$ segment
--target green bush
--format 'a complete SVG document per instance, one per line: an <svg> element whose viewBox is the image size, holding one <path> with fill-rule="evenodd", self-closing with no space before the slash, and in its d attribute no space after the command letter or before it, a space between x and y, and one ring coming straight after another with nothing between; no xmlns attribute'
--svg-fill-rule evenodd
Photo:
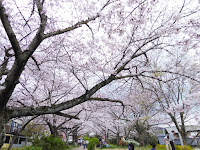
<svg viewBox="0 0 200 150"><path fill-rule="evenodd" d="M42 135L42 137L40 138L38 137L33 140L33 146L38 147L42 147L43 150L66 150L67 146L65 145L65 141L64 143L59 137L51 136L53 135L49 136Z"/></svg>
<svg viewBox="0 0 200 150"><path fill-rule="evenodd" d="M109 140L110 144L119 144L117 142L117 138L113 138Z"/></svg>
<svg viewBox="0 0 200 150"><path fill-rule="evenodd" d="M87 137L83 137L84 140L89 140L89 138Z"/></svg>
<svg viewBox="0 0 200 150"><path fill-rule="evenodd" d="M184 146L179 145L175 145L175 150L191 150L193 149L189 146L184 145ZM157 147L157 149L162 150L166 150L166 145L162 145L158 144L156 145ZM151 148L153 146L147 146Z"/></svg>
<svg viewBox="0 0 200 150"><path fill-rule="evenodd" d="M37 147L29 146L30 147L25 147L25 149L23 150L42 150L42 148L41 147Z"/></svg>
<svg viewBox="0 0 200 150"><path fill-rule="evenodd" d="M175 145L175 149L178 150L191 150L193 149L189 146L185 145L183 146L179 145Z"/></svg>
<svg viewBox="0 0 200 150"><path fill-rule="evenodd" d="M106 145L102 145L101 148L102 149L107 148Z"/></svg>
<svg viewBox="0 0 200 150"><path fill-rule="evenodd" d="M162 150L166 150L166 145L162 145L158 144L156 145L157 149Z"/></svg>
<svg viewBox="0 0 200 150"><path fill-rule="evenodd" d="M96 145L100 142L99 141L97 138L91 138L90 140L89 138L88 150L94 150Z"/></svg>

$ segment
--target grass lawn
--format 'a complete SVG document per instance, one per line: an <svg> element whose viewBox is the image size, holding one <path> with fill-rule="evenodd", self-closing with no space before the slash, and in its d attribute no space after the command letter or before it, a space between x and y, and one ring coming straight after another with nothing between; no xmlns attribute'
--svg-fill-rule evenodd
<svg viewBox="0 0 200 150"><path fill-rule="evenodd" d="M96 150L105 150L103 149L108 150L114 150L112 149L119 150L127 150L129 148L127 146L123 146L125 147L111 144L108 144L112 147L100 148L96 148Z"/></svg>
<svg viewBox="0 0 200 150"><path fill-rule="evenodd" d="M108 150L128 150L128 147L126 146L123 147L121 146L110 144L111 147L104 148L100 149L102 148L96 148L96 150L105 150L103 149ZM148 147L141 147L135 146L135 150L151 150L151 148L147 146Z"/></svg>
<svg viewBox="0 0 200 150"><path fill-rule="evenodd" d="M68 148L69 150L76 149L74 148L79 147L74 145L69 145Z"/></svg>
<svg viewBox="0 0 200 150"><path fill-rule="evenodd" d="M128 150L128 147L126 146L124 147L116 145L110 144L111 147L104 148L100 149L101 148L96 148L96 150L105 150L103 149L108 150ZM147 147L135 147L135 150L151 150L151 148ZM70 145L69 144L69 148L66 150L72 150L76 148L78 146ZM22 147L20 148L12 148L12 150L24 150L24 148ZM7 150L7 148L1 148L0 150Z"/></svg>
<svg viewBox="0 0 200 150"><path fill-rule="evenodd" d="M69 148L66 150L71 150L77 147L78 146L70 145L69 144ZM22 147L18 148L11 148L11 150L24 150L24 148ZM0 150L7 150L7 148L1 148Z"/></svg>
<svg viewBox="0 0 200 150"><path fill-rule="evenodd" d="M11 150L24 150L24 148L11 148ZM7 148L1 148L1 150L7 150Z"/></svg>

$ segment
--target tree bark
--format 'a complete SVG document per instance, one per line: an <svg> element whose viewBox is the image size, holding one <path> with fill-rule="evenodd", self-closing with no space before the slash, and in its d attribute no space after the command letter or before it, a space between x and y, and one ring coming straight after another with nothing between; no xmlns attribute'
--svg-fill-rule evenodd
<svg viewBox="0 0 200 150"><path fill-rule="evenodd" d="M46 121L48 126L49 126L49 127L51 134L52 135L56 136L57 138L58 134L56 126L52 125L49 121Z"/></svg>
<svg viewBox="0 0 200 150"><path fill-rule="evenodd" d="M6 138L5 133L6 135L5 126L6 124L9 120L9 116L5 113L6 112L2 110L1 112L0 110L0 149L2 147L4 143ZM1 111L1 107L0 109Z"/></svg>
<svg viewBox="0 0 200 150"><path fill-rule="evenodd" d="M73 141L73 145L75 145L77 141L78 144L77 130L77 128L72 131ZM75 141L76 141L76 142L75 143Z"/></svg>
<svg viewBox="0 0 200 150"><path fill-rule="evenodd" d="M181 127L179 126L177 121L175 117L170 113L168 113L168 114L174 123L178 131L181 135L183 143L183 145L187 145L187 143L186 139L187 135L184 122L184 112L180 112L181 123Z"/></svg>
<svg viewBox="0 0 200 150"><path fill-rule="evenodd" d="M69 147L69 141L68 143L69 139L69 135L68 130L67 128L65 133L66 137L66 145L68 149Z"/></svg>
<svg viewBox="0 0 200 150"><path fill-rule="evenodd" d="M118 132L116 136L117 145L119 145L120 137Z"/></svg>

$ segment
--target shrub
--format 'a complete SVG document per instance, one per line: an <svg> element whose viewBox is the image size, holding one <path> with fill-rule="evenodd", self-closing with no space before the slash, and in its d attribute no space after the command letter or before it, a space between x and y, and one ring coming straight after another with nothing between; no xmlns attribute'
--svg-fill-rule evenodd
<svg viewBox="0 0 200 150"><path fill-rule="evenodd" d="M112 144L119 144L117 142L117 138L112 138L112 139L108 141Z"/></svg>
<svg viewBox="0 0 200 150"><path fill-rule="evenodd" d="M189 146L184 145L184 146L179 145L175 145L175 149L178 150L191 150L193 149ZM158 144L156 145L157 147L157 149L162 150L166 150L166 145L162 145ZM151 147L153 146L148 146Z"/></svg>
<svg viewBox="0 0 200 150"><path fill-rule="evenodd" d="M87 137L83 137L84 140L89 140L89 138Z"/></svg>
<svg viewBox="0 0 200 150"><path fill-rule="evenodd" d="M185 145L183 146L179 145L175 145L175 149L178 150L191 150L193 149L189 146Z"/></svg>
<svg viewBox="0 0 200 150"><path fill-rule="evenodd" d="M162 150L166 150L166 145L162 145L158 144L156 145L157 149Z"/></svg>
<svg viewBox="0 0 200 150"><path fill-rule="evenodd" d="M59 137L51 136L53 135L49 136L42 135L42 137L40 138L38 137L33 140L33 146L38 147L42 147L43 150L64 150L68 147L65 145L65 141L64 143Z"/></svg>
<svg viewBox="0 0 200 150"><path fill-rule="evenodd" d="M28 146L30 147L25 147L25 149L23 150L42 150L42 147L38 147Z"/></svg>
<svg viewBox="0 0 200 150"><path fill-rule="evenodd" d="M106 145L102 145L101 148L101 149L106 148L107 148Z"/></svg>
<svg viewBox="0 0 200 150"><path fill-rule="evenodd" d="M96 145L100 142L99 141L97 138L91 138L90 140L89 138L88 150L94 150Z"/></svg>

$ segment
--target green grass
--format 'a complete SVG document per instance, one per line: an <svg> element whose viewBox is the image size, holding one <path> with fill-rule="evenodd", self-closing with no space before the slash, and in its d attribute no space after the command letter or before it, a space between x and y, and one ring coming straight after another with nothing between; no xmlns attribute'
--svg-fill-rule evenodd
<svg viewBox="0 0 200 150"><path fill-rule="evenodd" d="M68 148L68 150L71 150L77 147L79 147L74 145L69 145Z"/></svg>
<svg viewBox="0 0 200 150"><path fill-rule="evenodd" d="M69 148L66 150L71 150L77 147L78 146L70 145L69 144ZM11 148L11 150L24 150L24 148L22 147L20 148ZM7 150L7 148L1 148L0 150Z"/></svg>
<svg viewBox="0 0 200 150"><path fill-rule="evenodd" d="M100 148L95 148L98 150L105 149L109 150L110 149L128 149L127 146L123 146L125 147L121 146L112 144L108 144L112 147Z"/></svg>
<svg viewBox="0 0 200 150"><path fill-rule="evenodd" d="M69 145L68 149L66 150L72 150L78 146L73 145ZM22 147L18 148L11 148L11 150L24 150L24 148ZM1 148L0 150L7 150L7 148Z"/></svg>
<svg viewBox="0 0 200 150"><path fill-rule="evenodd" d="M22 148L11 148L11 150L24 150L23 146ZM0 150L7 150L7 148L1 148Z"/></svg>
<svg viewBox="0 0 200 150"><path fill-rule="evenodd" d="M96 148L96 150L102 150L100 149L104 150L102 149L110 150L114 150L112 149L119 150L126 150L129 148L127 146L123 146L125 147L121 146L110 144L111 147L101 148ZM135 150L151 150L151 147L147 146L145 147L141 147L135 146ZM158 150L157 148L156 150Z"/></svg>
<svg viewBox="0 0 200 150"><path fill-rule="evenodd" d="M148 146L144 146L146 147L135 147L135 150L150 150L152 149ZM158 150L157 148L156 150Z"/></svg>

